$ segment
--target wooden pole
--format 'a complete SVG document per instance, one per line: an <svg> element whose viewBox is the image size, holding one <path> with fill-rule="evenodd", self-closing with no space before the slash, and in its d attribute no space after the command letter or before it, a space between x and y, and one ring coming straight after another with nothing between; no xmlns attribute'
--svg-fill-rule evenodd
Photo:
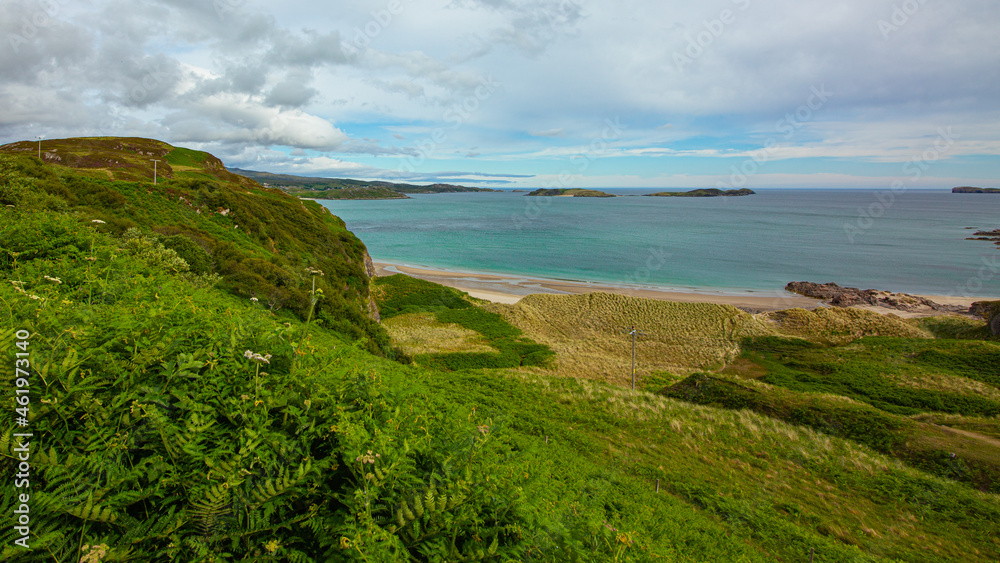
<svg viewBox="0 0 1000 563"><path fill-rule="evenodd" d="M631 384L631 388L634 392L635 388L635 347L636 329L633 325L631 333L632 337L632 365Z"/></svg>

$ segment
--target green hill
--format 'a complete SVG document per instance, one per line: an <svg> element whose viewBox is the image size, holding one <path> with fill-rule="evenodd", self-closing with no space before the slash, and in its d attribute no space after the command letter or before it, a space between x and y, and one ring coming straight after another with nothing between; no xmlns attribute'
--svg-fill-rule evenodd
<svg viewBox="0 0 1000 563"><path fill-rule="evenodd" d="M345 228L345 223L318 204L300 200L227 171L217 158L204 152L174 147L156 140L129 138L81 138L43 141L43 160L39 162L27 141L0 147L8 174L23 178L21 188L8 188L2 202L72 215L82 222L102 221L96 229L114 237L136 228L154 244L160 244L176 252L196 274L221 275L220 286L240 297L257 299L273 310L289 310L304 318L310 307L312 280L305 268L317 268L325 273L316 283L328 295L315 306L317 319L352 333L368 335L373 350L388 343L376 322L377 311L368 293L367 251L362 243ZM153 159L157 159L157 184L153 186Z"/></svg>
<svg viewBox="0 0 1000 563"><path fill-rule="evenodd" d="M0 560L33 561L781 561L987 561L1000 559L1000 499L991 491L994 448L979 446L997 430L996 342L981 339L945 340L902 320L861 312L750 315L731 307L661 303L615 296L536 296L517 306L488 306L455 290L399 276L368 280L363 245L319 205L239 180L229 181L193 164L154 187L137 149L125 149L101 166L74 168L18 150L0 150L0 355L10 371L0 384L10 423L0 428L0 472L12 477L0 498ZM604 368L627 370L629 351L617 325L647 323L664 367L683 366L696 373L643 373L640 392L587 376L587 361L568 362L576 353ZM969 335L982 335L985 323L944 319L919 325ZM387 329L371 320L381 310ZM679 398L658 394L671 385Z"/></svg>
<svg viewBox="0 0 1000 563"><path fill-rule="evenodd" d="M479 188L448 184L419 185L378 181L365 181L349 179L308 177L246 170L234 168L231 171L277 188L295 196L313 199L406 199L408 194L458 193L467 192L492 192L497 191L487 188Z"/></svg>

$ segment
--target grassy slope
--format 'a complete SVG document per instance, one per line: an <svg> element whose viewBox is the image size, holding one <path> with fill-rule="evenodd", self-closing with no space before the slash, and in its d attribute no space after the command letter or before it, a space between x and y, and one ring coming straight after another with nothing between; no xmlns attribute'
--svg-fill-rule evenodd
<svg viewBox="0 0 1000 563"><path fill-rule="evenodd" d="M351 333L337 333L229 293L210 288L211 278L170 271L175 255L90 222L99 205L38 211L56 202L27 196L15 210L2 209L3 275L22 285L0 284L0 315L11 318L2 342L11 343L13 327L32 331L32 426L40 446L33 458L34 551L20 560L77 560L88 552L82 545L109 544L105 561L228 560L398 560L803 561L812 547L817 561L938 560L991 560L1000 557L995 525L1000 518L998 497L913 470L856 444L746 411L709 408L596 382L562 378L559 371L436 370L397 364L363 351ZM376 294L388 316L470 310L454 292L420 286L407 291ZM767 320L725 308L707 312L717 353L726 354L741 330L775 332ZM588 306L600 313L595 320L636 323L634 304L597 297ZM454 319L500 338L511 338L496 317L469 312ZM662 321L680 336L691 333L682 321L694 311L679 309ZM5 558L11 555L10 495L2 501ZM268 241L234 233L233 245L266 253ZM0 470L10 474L13 457L9 442L0 439ZM273 355L265 367L243 357L246 349ZM571 299L567 310L578 323L588 318ZM4 379L0 391L11 397L13 381ZM661 308L645 312L651 322L664 314ZM862 330L841 322L844 334ZM177 205L169 197L153 207ZM96 190L91 199L111 196Z"/></svg>
<svg viewBox="0 0 1000 563"><path fill-rule="evenodd" d="M117 236L133 226L154 233L199 271L223 275L223 286L241 297L259 299L273 309L289 309L304 317L309 306L312 281L305 268L315 267L326 274L316 280L326 294L317 307L320 320L369 339L373 349L387 345L384 332L368 318L373 310L369 300L364 245L348 231L342 221L314 202L304 202L226 171L219 160L206 153L178 148L147 139L109 139L46 140L42 148L59 156L58 164L42 164L17 144L5 146L0 152L17 155L6 159L4 166L29 179L24 203L53 211L71 212L81 221L105 221L98 229ZM174 163L173 179L162 177L153 187L150 156L161 156ZM110 180L107 176L138 178L142 181Z"/></svg>
<svg viewBox="0 0 1000 563"><path fill-rule="evenodd" d="M588 296L531 296L516 306L488 305L488 309L501 312L533 338L550 344L558 353L555 370L523 372L502 378L486 373L459 372L437 379L442 394L451 393L508 420L533 443L569 445L555 454L585 473L604 466L614 485L614 506L641 516L617 521L635 537L666 539L662 534L685 503L729 523L734 537L748 532L759 550L784 560L797 560L813 546L820 560L863 560L866 556L842 548L855 545L870 557L890 556L904 560L977 560L997 551L989 539L993 524L981 518L997 507L997 498L931 477L871 451L866 445L941 475L980 486L988 484L995 451L978 440L837 396L793 393L750 380L751 390L742 394L726 388L711 404L740 409L770 406L759 413L722 411L578 379L553 379L551 374L567 375L567 369L591 370L607 362L627 368L630 349L625 336L606 327L638 322L654 328L639 349L657 348L664 335L701 344L678 356L687 370L714 357L740 350L737 339L743 333L813 335L825 342L848 342L859 334L905 335L913 346L946 345L906 322L864 311L846 310L750 315L728 307L669 303L597 294ZM384 305L400 311L407 302L423 307L456 306L457 291L426 284L427 291L398 297L376 292ZM977 509L966 511L961 502L949 508L940 486L976 499ZM602 348L597 360L581 358L581 344L616 339L618 344ZM936 530L956 531L970 525L979 529L969 541L948 539ZM707 386L685 396L680 390L695 383L692 377L676 388L679 397L697 402L705 398ZM411 318L406 334L420 333L433 348L434 332L420 332L420 321ZM761 367L735 357L733 370L753 373ZM938 458L942 448L960 453L962 462ZM657 478L671 494L663 499L651 492ZM638 546L657 554L657 539ZM642 522L655 513L659 525ZM665 381L654 376L646 379L646 384Z"/></svg>
<svg viewBox="0 0 1000 563"><path fill-rule="evenodd" d="M42 140L42 160L47 163L73 168L100 178L134 181L152 180L154 173L153 159L158 161L155 166L157 176L160 180L181 178L222 181L246 187L256 186L256 182L227 171L221 161L208 153L172 146L164 142L141 138L103 137ZM38 142L23 141L0 146L0 153L28 156L37 156Z"/></svg>

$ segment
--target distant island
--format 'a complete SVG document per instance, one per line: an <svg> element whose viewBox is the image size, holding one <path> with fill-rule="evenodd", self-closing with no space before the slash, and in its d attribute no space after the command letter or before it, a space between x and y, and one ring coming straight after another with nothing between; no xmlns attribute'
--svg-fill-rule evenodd
<svg viewBox="0 0 1000 563"><path fill-rule="evenodd" d="M1000 188L987 188L971 187L965 186L967 187L956 187L952 189L952 193L1000 193Z"/></svg>
<svg viewBox="0 0 1000 563"><path fill-rule="evenodd" d="M745 188L739 189L723 190L715 188L698 189L682 192L677 192L667 191L644 195L656 197L717 197L721 196L725 197L744 196L752 195L756 194L753 190Z"/></svg>
<svg viewBox="0 0 1000 563"><path fill-rule="evenodd" d="M576 188L548 189L538 189L527 194L527 196L567 197L600 197L604 198L617 197L616 195L596 190Z"/></svg>
<svg viewBox="0 0 1000 563"><path fill-rule="evenodd" d="M310 199L361 199L365 200L386 199L408 199L408 194L425 194L475 192L495 192L499 190L447 184L418 185L377 181L371 182L349 179L308 177L230 168L229 171L255 180L265 186L280 189L290 195Z"/></svg>

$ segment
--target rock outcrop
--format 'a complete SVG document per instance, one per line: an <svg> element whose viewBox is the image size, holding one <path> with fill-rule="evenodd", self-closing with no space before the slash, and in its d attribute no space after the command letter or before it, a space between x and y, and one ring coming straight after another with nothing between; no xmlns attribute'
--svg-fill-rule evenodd
<svg viewBox="0 0 1000 563"><path fill-rule="evenodd" d="M861 306L876 306L910 312L916 312L929 310L944 313L966 313L970 312L965 307L954 305L943 305L926 298L904 293L896 293L871 289L862 290L857 288L842 287L834 283L792 282L786 285L786 290L806 296L825 300L831 305L840 307Z"/></svg>
<svg viewBox="0 0 1000 563"><path fill-rule="evenodd" d="M969 310L970 313L980 317L987 321L993 335L1000 335L1000 301L982 301L973 303Z"/></svg>

